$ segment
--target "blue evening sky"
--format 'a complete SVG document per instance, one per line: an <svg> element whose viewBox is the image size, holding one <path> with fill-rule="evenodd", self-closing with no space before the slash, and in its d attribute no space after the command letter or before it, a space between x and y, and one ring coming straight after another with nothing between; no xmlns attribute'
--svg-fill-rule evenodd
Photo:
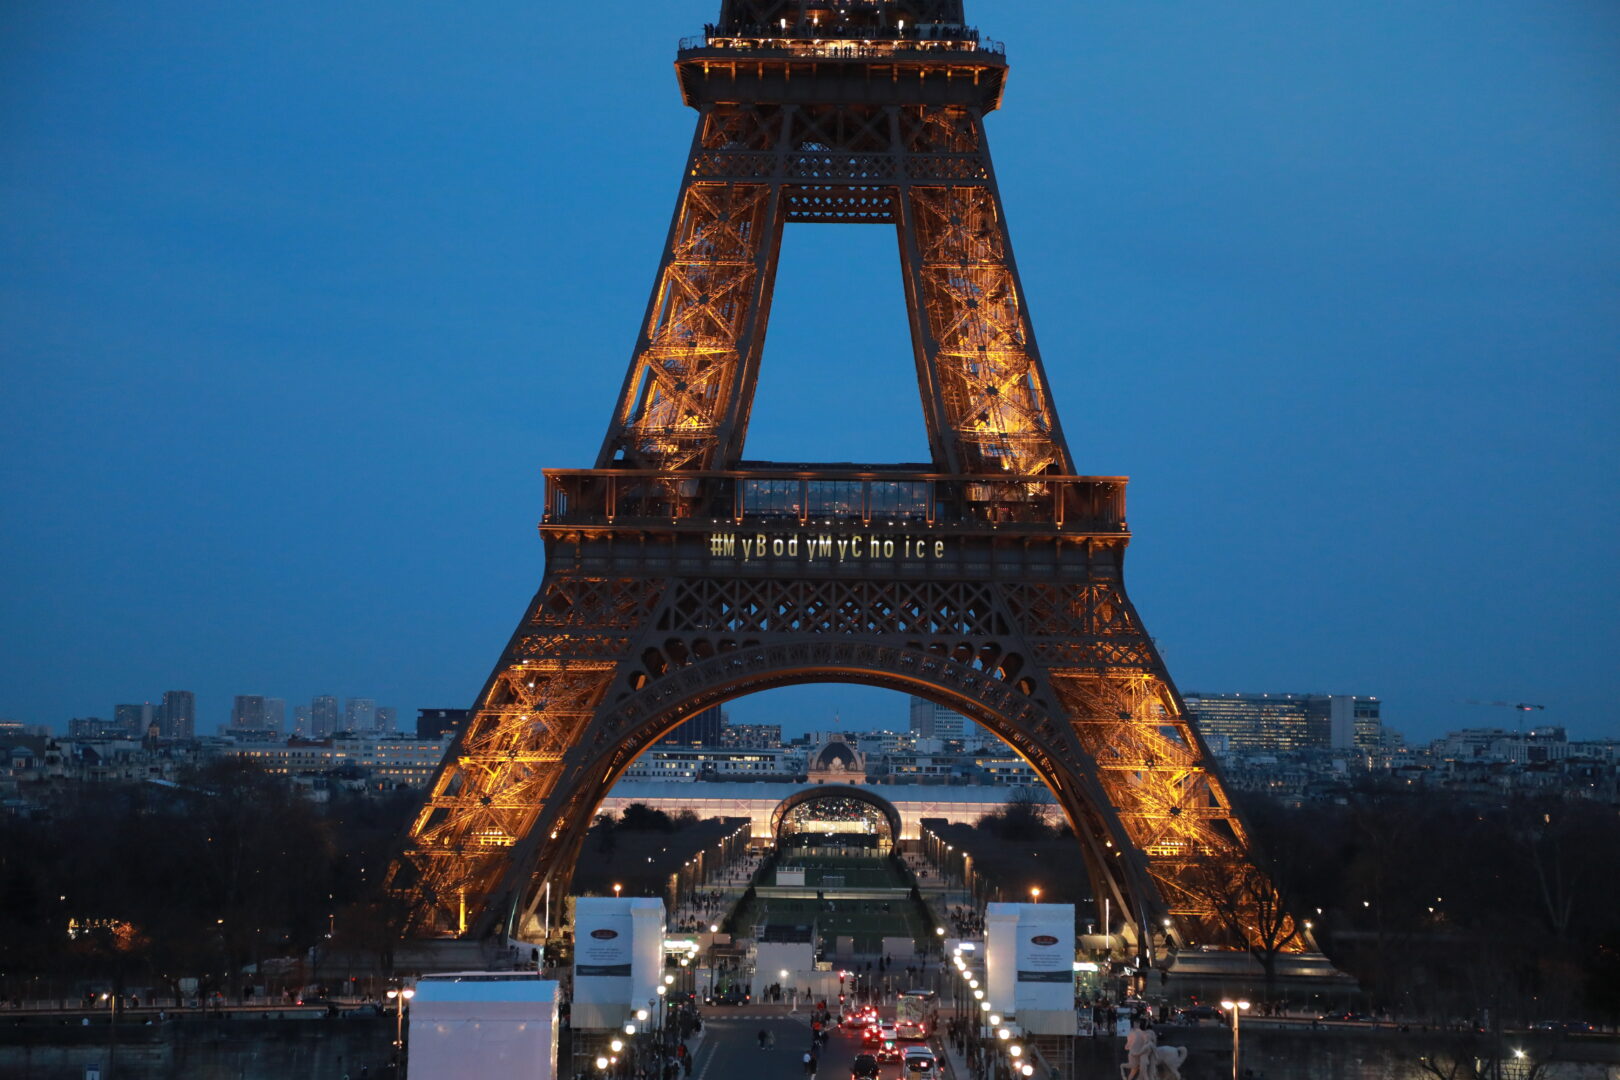
<svg viewBox="0 0 1620 1080"><path fill-rule="evenodd" d="M676 40L716 16L717 0L646 0L610 8L547 2L16 2L0 11L0 716L53 725L183 687L198 692L201 731L225 721L233 693L360 695L400 707L469 705L540 578L540 467L591 465L642 314L692 129L670 71ZM1381 695L1387 722L1417 737L1516 720L1465 699L1535 701L1578 735L1616 735L1617 358L1620 354L1620 7L1608 0L1244 0L971 0L971 17L1007 45L1014 71L990 134L1028 298L1064 424L1082 471L1132 476L1130 590L1183 690L1320 691ZM789 228L749 457L915 461L925 455L892 233L883 227ZM903 701L858 688L810 687L736 702L733 717L805 727L903 721Z"/></svg>

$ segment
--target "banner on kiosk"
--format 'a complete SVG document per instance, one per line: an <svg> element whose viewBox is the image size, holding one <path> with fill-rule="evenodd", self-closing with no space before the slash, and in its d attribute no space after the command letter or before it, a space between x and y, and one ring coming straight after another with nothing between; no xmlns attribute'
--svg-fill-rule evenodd
<svg viewBox="0 0 1620 1080"><path fill-rule="evenodd" d="M632 917L627 909L620 912L577 912L575 938L575 978L630 978L632 974L632 950L634 939Z"/></svg>
<svg viewBox="0 0 1620 1080"><path fill-rule="evenodd" d="M1065 905L1022 905L1017 927L1016 966L1016 997L1018 1009L1072 1009L1074 941L1072 907Z"/></svg>

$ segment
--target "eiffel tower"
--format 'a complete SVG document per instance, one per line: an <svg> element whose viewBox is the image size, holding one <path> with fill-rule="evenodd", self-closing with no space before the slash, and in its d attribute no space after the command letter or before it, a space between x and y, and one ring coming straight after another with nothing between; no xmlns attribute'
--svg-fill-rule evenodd
<svg viewBox="0 0 1620 1080"><path fill-rule="evenodd" d="M545 578L434 781L390 882L409 904L411 935L475 938L529 933L546 882L565 887L596 807L639 753L697 710L760 690L821 680L860 683L925 696L967 715L1012 745L1051 787L1081 846L1100 906L1106 897L1139 954L1192 944L1308 950L1309 935L1282 910L1201 739L1123 586L1126 479L1076 475L1036 344L986 140L984 117L1000 106L1007 70L1003 48L964 24L962 0L724 0L719 21L680 45L676 67L684 101L699 114L679 197L628 373L594 469L545 472ZM932 461L924 465L827 466L742 461L784 227L788 223L861 223L895 228Z"/></svg>

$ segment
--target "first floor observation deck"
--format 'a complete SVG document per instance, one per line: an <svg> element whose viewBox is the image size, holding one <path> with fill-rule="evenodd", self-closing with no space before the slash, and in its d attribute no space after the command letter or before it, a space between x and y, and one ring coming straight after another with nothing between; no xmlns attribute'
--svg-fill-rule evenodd
<svg viewBox="0 0 1620 1080"><path fill-rule="evenodd" d="M953 475L903 467L766 465L719 471L546 470L543 532L549 529L626 530L711 530L718 526L820 526L926 528L957 534L1015 533L1025 535L1126 538L1125 477Z"/></svg>

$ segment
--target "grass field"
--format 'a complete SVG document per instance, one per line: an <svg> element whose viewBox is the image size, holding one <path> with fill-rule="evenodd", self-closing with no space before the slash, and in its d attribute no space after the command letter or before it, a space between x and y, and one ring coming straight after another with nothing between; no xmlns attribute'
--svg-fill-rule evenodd
<svg viewBox="0 0 1620 1080"><path fill-rule="evenodd" d="M736 925L747 934L757 924L816 925L819 951L831 956L836 950L838 936L852 936L855 954L876 955L881 952L883 937L908 937L921 943L929 931L921 908L903 895L883 900L818 900L814 898L757 898L740 914ZM887 860L832 857L796 858L785 865L806 868L806 888L837 887L826 879L842 877L844 887L903 888L909 885Z"/></svg>

